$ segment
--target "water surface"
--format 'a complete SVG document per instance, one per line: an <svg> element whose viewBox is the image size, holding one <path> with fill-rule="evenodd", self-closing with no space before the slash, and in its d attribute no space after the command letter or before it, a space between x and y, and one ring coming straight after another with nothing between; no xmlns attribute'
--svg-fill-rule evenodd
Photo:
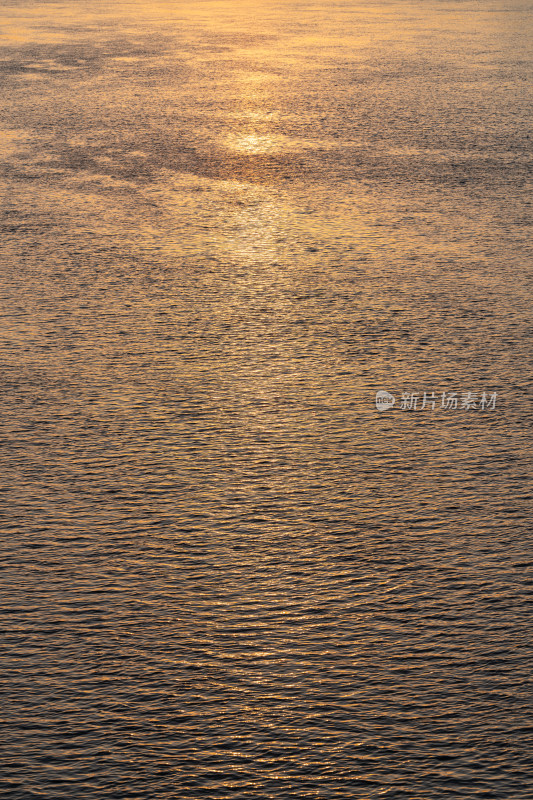
<svg viewBox="0 0 533 800"><path fill-rule="evenodd" d="M3 789L12 800L135 798L437 800L476 798L528 800L532 795L530 692L531 483L531 11L522 2L307 2L85 3L11 1L0 11L1 363L2 597ZM373 400L380 388L398 398L393 410L379 414ZM458 409L441 409L442 392L458 392ZM401 393L419 394L417 410L402 410ZM495 409L479 409L482 393L497 393ZM476 393L477 409L460 408L465 392ZM435 408L421 408L424 393L436 395Z"/></svg>

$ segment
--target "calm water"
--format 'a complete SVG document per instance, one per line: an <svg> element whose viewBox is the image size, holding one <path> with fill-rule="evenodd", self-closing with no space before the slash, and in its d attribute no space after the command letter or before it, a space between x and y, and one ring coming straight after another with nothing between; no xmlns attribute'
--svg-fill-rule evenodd
<svg viewBox="0 0 533 800"><path fill-rule="evenodd" d="M2 636L1 647L3 796L13 800L216 799L526 800L533 798L531 702L531 350L531 11L521 2L316 1L155 3L37 2L11 1L0 11L1 341ZM460 408L467 392L497 394L494 408ZM380 414L373 401L379 388L395 394L395 408ZM442 393L458 392L458 408L441 409ZM420 396L415 410L402 409L403 392Z"/></svg>

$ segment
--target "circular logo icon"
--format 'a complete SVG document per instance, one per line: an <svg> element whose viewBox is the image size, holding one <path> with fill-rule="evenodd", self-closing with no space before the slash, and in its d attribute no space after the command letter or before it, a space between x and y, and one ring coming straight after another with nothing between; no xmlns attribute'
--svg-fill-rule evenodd
<svg viewBox="0 0 533 800"><path fill-rule="evenodd" d="M381 412L389 409L393 407L395 403L395 399L393 395L386 391L381 390L376 393L376 406L377 410Z"/></svg>

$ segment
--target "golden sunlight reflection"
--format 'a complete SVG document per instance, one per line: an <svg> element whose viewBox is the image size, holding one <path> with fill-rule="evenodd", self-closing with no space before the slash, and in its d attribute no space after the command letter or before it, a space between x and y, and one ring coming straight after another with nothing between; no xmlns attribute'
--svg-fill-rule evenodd
<svg viewBox="0 0 533 800"><path fill-rule="evenodd" d="M273 198L254 203L244 207L239 207L230 214L227 220L224 231L217 241L218 247L237 264L248 265L257 262L275 262L280 253L280 249L283 239L283 208L277 199Z"/></svg>
<svg viewBox="0 0 533 800"><path fill-rule="evenodd" d="M291 149L295 149L295 143L290 139L281 135L257 133L235 135L231 134L226 141L229 148L238 152L253 154L265 154L286 151Z"/></svg>
<svg viewBox="0 0 533 800"><path fill-rule="evenodd" d="M223 146L233 152L246 156L271 156L285 154L295 155L300 152L318 147L323 150L338 146L338 142L330 139L318 138L313 134L301 138L281 133L280 128L288 112L284 110L283 95L288 89L283 78L278 75L262 71L246 71L236 70L231 74L230 91L234 101L234 107L229 113L229 118L238 122L220 139Z"/></svg>
<svg viewBox="0 0 533 800"><path fill-rule="evenodd" d="M278 134L273 129L279 113L276 100L271 91L272 83L276 83L278 76L258 71L238 71L233 73L234 86L233 90L236 100L236 118L243 120L244 124L244 130L233 131L226 136L224 144L230 149L236 152L253 155L260 154L267 154L288 149L289 139Z"/></svg>
<svg viewBox="0 0 533 800"><path fill-rule="evenodd" d="M533 798L527 782L529 728L528 566L532 547L527 430L532 422L525 365L533 348L530 291L530 117L525 0L314 2L231 0L8 0L0 5L0 197L1 493L7 502L0 545L0 611L5 629L0 674L10 762L6 794L42 798L322 798ZM375 404L380 390L396 399L387 410Z"/></svg>

